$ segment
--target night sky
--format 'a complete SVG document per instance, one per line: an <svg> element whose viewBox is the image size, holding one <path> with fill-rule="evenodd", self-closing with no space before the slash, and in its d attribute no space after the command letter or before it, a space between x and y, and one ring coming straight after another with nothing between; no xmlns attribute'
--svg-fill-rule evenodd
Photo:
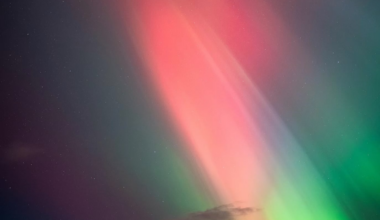
<svg viewBox="0 0 380 220"><path fill-rule="evenodd" d="M1 43L0 64L0 220L269 220L380 220L380 1L372 0L160 0L2 0L0 4Z"/></svg>

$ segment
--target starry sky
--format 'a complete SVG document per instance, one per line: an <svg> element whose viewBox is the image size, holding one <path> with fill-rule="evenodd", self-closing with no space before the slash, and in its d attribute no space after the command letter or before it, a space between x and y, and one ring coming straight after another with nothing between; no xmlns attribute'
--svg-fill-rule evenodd
<svg viewBox="0 0 380 220"><path fill-rule="evenodd" d="M380 220L380 2L375 0L286 0L32 0L2 0L0 4L1 43L0 58L0 219L10 220L216 220Z"/></svg>

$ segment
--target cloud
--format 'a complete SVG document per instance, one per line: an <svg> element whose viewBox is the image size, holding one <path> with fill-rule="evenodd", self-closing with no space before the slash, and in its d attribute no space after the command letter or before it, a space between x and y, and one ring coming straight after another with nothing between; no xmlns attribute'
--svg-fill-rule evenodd
<svg viewBox="0 0 380 220"><path fill-rule="evenodd" d="M217 207L216 207L205 211L192 213L183 218L177 219L180 220L234 220L236 217L250 214L261 210L259 209L258 209L250 207L236 207L233 205L222 205Z"/></svg>
<svg viewBox="0 0 380 220"><path fill-rule="evenodd" d="M41 150L31 145L25 143L17 142L12 144L7 148L3 149L0 153L1 153L1 159L7 162L17 162L29 159L35 156L40 153L41 153Z"/></svg>

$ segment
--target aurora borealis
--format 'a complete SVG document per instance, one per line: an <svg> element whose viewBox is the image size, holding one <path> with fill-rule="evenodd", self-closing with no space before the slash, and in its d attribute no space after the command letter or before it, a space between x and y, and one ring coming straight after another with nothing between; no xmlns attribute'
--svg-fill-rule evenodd
<svg viewBox="0 0 380 220"><path fill-rule="evenodd" d="M1 193L0 219L51 219L74 220L79 219L188 220L380 220L380 60L380 3L376 1L330 0L313 1L245 0L107 0L23 1L2 1L3 37L1 87L2 124L0 170Z"/></svg>

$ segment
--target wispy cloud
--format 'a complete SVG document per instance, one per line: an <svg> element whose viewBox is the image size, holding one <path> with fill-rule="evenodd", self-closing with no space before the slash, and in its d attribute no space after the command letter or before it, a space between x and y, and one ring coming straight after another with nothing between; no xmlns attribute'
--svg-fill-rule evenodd
<svg viewBox="0 0 380 220"><path fill-rule="evenodd" d="M25 143L19 142L15 142L4 148L5 149L0 150L0 160L6 162L18 162L29 159L33 157L42 152L41 149L37 148L32 145Z"/></svg>
<svg viewBox="0 0 380 220"><path fill-rule="evenodd" d="M260 209L249 207L237 207L233 205L222 205L205 211L192 213L182 218L178 219L179 220L234 220L236 217L250 214L256 212L260 211Z"/></svg>

